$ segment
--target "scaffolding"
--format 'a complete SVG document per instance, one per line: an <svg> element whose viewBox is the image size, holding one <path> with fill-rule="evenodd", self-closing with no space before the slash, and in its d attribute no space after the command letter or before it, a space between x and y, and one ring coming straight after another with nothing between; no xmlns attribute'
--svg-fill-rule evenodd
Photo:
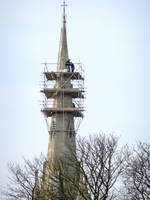
<svg viewBox="0 0 150 200"><path fill-rule="evenodd" d="M75 67L75 68L74 72L68 72L66 69L60 70L56 72L51 70L54 65L56 70L56 65L58 65L58 63L48 63L44 62L46 63L41 63L44 65L43 80L43 87L41 91L43 95L43 106L41 111L43 112L48 127L48 131L63 131L61 130L55 130L55 122L51 123L51 130L50 127L50 122L49 118L60 113L64 114L66 113L70 114L74 117L75 131L76 133L78 129L84 116L83 114L84 110L84 101L85 97L84 92L85 92L84 85L84 71L81 63L74 63ZM72 98L72 106L64 106L64 100L66 95ZM56 99L59 95L62 99L62 105L60 106L57 104ZM57 85L56 82L62 78L63 79L61 83L61 85ZM71 85L71 87L66 87L68 81ZM63 122L64 124L64 120L63 118Z"/></svg>

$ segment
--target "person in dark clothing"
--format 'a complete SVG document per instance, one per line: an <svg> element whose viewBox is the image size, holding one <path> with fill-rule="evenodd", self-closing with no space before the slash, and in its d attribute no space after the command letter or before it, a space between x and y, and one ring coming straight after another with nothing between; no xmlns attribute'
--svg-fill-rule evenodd
<svg viewBox="0 0 150 200"><path fill-rule="evenodd" d="M71 62L69 58L66 62L66 66L68 70L68 72L72 71L70 70Z"/></svg>
<svg viewBox="0 0 150 200"><path fill-rule="evenodd" d="M71 62L70 66L71 64L71 72L74 72L75 67L73 63Z"/></svg>

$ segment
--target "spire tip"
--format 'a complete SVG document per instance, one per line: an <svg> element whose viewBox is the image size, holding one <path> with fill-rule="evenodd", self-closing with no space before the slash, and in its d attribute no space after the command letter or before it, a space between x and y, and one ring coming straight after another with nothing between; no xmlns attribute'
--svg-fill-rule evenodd
<svg viewBox="0 0 150 200"><path fill-rule="evenodd" d="M64 1L62 5L61 5L63 8L63 22L66 23L66 7L69 5L67 5L65 0Z"/></svg>

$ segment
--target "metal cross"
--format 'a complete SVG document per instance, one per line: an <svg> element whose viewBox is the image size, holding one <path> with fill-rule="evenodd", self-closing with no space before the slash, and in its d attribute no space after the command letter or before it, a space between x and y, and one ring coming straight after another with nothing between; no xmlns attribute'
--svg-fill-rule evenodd
<svg viewBox="0 0 150 200"><path fill-rule="evenodd" d="M66 4L65 0L64 0L63 4L61 6L63 7L64 13L63 14L64 22L66 22L66 18L65 9L68 5Z"/></svg>
<svg viewBox="0 0 150 200"><path fill-rule="evenodd" d="M66 0L64 0L63 4L60 6L64 7L64 10L66 6L67 7L68 6L65 1Z"/></svg>

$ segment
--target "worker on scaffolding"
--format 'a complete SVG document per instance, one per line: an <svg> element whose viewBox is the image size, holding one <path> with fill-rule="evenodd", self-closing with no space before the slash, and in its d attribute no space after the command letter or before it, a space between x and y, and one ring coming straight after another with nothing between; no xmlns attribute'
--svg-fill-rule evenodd
<svg viewBox="0 0 150 200"><path fill-rule="evenodd" d="M72 63L70 59L69 58L66 62L66 66L68 70L68 72L72 72L73 74L75 67L73 63Z"/></svg>
<svg viewBox="0 0 150 200"><path fill-rule="evenodd" d="M70 71L71 62L69 58L66 62L66 66L69 73L71 70Z"/></svg>
<svg viewBox="0 0 150 200"><path fill-rule="evenodd" d="M70 67L71 65L71 72L73 73L75 68L74 64L71 62Z"/></svg>

